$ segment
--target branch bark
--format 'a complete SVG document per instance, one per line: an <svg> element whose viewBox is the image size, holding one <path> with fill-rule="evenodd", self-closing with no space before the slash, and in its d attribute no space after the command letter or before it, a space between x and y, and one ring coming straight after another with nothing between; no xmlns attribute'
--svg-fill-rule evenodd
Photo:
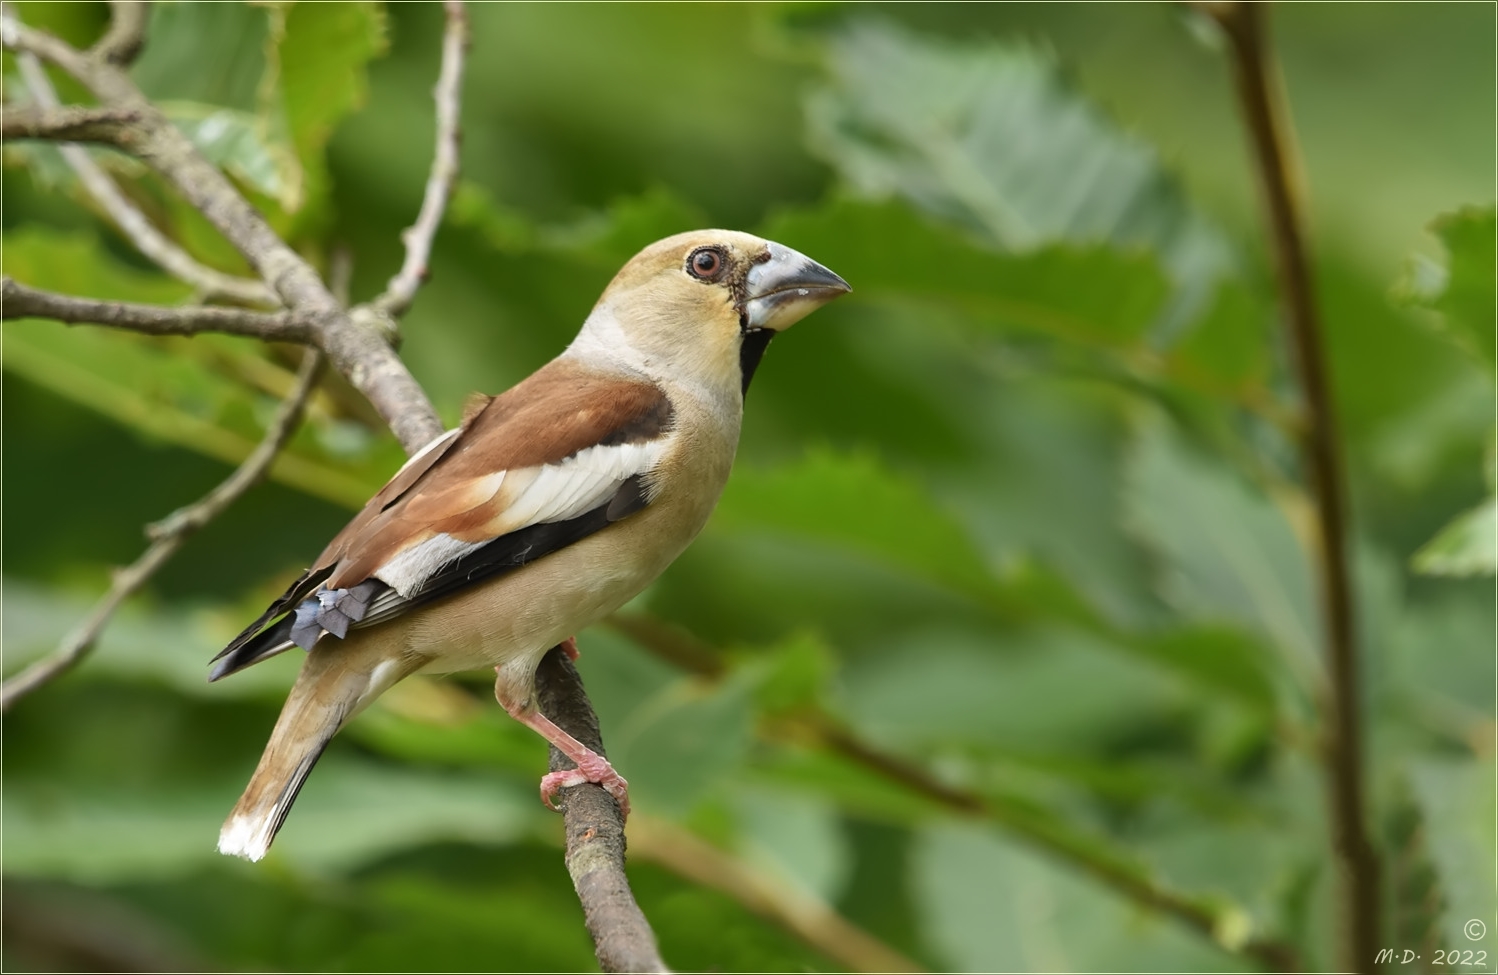
<svg viewBox="0 0 1498 975"><path fill-rule="evenodd" d="M373 404L408 452L414 453L444 430L426 395L394 352L385 334L366 323L356 323L326 287L315 271L271 229L265 220L222 173L146 99L126 73L113 63L88 56L46 33L24 26L7 6L0 13L0 39L8 49L31 53L58 65L81 81L107 107L134 109L142 116L131 133L131 153L157 171L241 253L285 306L317 321L318 343L333 364Z"/></svg>
<svg viewBox="0 0 1498 975"><path fill-rule="evenodd" d="M59 151L85 188L120 231L138 250L173 276L197 289L205 299L221 297L238 303L255 305L276 304L275 298L261 282L230 275L202 265L158 230L127 198L101 166L79 145L61 145ZM141 114L137 108L84 109L77 106L62 106L36 54L24 52L17 55L18 66L41 112L107 112L130 116L133 124L95 125L89 128L90 134L125 151L130 151Z"/></svg>
<svg viewBox="0 0 1498 975"><path fill-rule="evenodd" d="M117 144L124 139L129 126L139 121L139 113L133 109L68 106L49 109L37 106L7 106L0 124L0 135L6 140L30 139Z"/></svg>
<svg viewBox="0 0 1498 975"><path fill-rule="evenodd" d="M1379 947L1379 869L1377 853L1367 833L1359 666L1347 548L1345 497L1336 414L1328 377L1304 223L1304 210L1298 179L1301 169L1264 26L1264 9L1260 4L1238 2L1205 4L1229 40L1241 113L1248 132L1261 191L1291 357L1304 399L1305 420L1300 444L1303 465L1315 503L1317 529L1312 556L1318 571L1319 595L1326 632L1329 693L1324 695L1324 712L1329 716L1325 758L1330 798L1333 844L1342 886L1344 911L1343 966L1348 971L1372 972Z"/></svg>
<svg viewBox="0 0 1498 975"><path fill-rule="evenodd" d="M399 317L409 308L418 289L427 276L431 247L459 173L460 121L460 103L464 66L469 40L469 27L466 9L461 2L448 0L444 3L445 23L441 69L433 94L436 108L436 129L434 157L417 220L401 235L406 249L403 265L388 284L383 294L369 303L383 313Z"/></svg>
<svg viewBox="0 0 1498 975"><path fill-rule="evenodd" d="M396 318L408 309L427 272L432 243L458 174L460 94L469 23L463 3L447 0L442 65L434 95L437 103L436 150L420 213L404 235L406 258L384 293L370 303L345 312L345 298L334 294L235 188L142 94L122 69L138 52L145 39L145 5L115 2L115 20L106 36L87 53L19 22L10 8L0 3L0 42L18 54L41 107L5 132L61 139L98 138L146 162L235 247L269 286L254 282L253 301L278 300L288 310L276 314L209 308L176 309L66 297L4 281L4 318L43 314L69 323L86 321L160 334L187 334L207 330L312 344L297 395L287 401L266 439L231 479L197 505L169 518L152 531L153 544L137 563L117 575L110 591L56 652L3 685L3 708L68 669L85 656L118 606L173 554L185 537L220 511L261 475L290 435L324 354L374 405L410 454L443 431L426 395L391 348ZM623 822L615 801L596 785L563 790L568 863L601 964L609 971L666 971L650 928L631 895L625 875ZM134 243L163 267L209 292L234 296L215 271L200 266L153 228L79 146L62 147L90 191ZM543 709L556 723L602 755L598 722L570 660L554 649L536 678ZM51 62L80 80L103 103L99 109L60 109L38 58ZM553 750L552 767L565 760Z"/></svg>
<svg viewBox="0 0 1498 975"><path fill-rule="evenodd" d="M107 301L63 295L25 286L7 276L0 280L0 319L8 320L29 317L49 318L67 324L91 324L126 329L154 335L190 335L208 331L257 338L261 340L310 344L316 334L311 320L294 312L258 312L245 309L201 306L176 308L118 301Z"/></svg>
<svg viewBox="0 0 1498 975"><path fill-rule="evenodd" d="M750 863L714 847L687 830L669 822L641 817L634 827L638 855L657 862L697 884L726 893L749 910L778 924L829 958L856 972L919 973L927 969L852 923L820 899L784 883Z"/></svg>
<svg viewBox="0 0 1498 975"><path fill-rule="evenodd" d="M625 840L624 825L617 802L599 785L591 783L562 789L559 793L565 823L565 862L579 898L600 965L607 972L669 972L660 955L653 932L634 899L624 871ZM599 725L574 665L561 647L552 648L543 659L535 676L540 711L580 742L605 757ZM553 771L575 768L575 764L553 746L548 767Z"/></svg>
<svg viewBox="0 0 1498 975"><path fill-rule="evenodd" d="M192 534L211 521L263 477L299 424L306 402L322 374L323 356L315 348L306 351L294 390L282 403L261 442L245 461L223 482L197 502L146 528L151 545L132 565L115 573L111 587L81 624L68 634L51 654L33 663L0 686L0 711L8 711L15 702L74 667L87 656L120 605L150 579L170 559Z"/></svg>
<svg viewBox="0 0 1498 975"><path fill-rule="evenodd" d="M148 18L150 13L150 3L133 0L110 0L111 14L111 23L106 33L89 52L92 57L120 67L127 67L135 60L144 45Z"/></svg>
<svg viewBox="0 0 1498 975"><path fill-rule="evenodd" d="M1073 868L1092 877L1135 902L1170 916L1234 952L1256 959L1276 971L1299 971L1298 951L1291 945L1267 937L1240 937L1234 929L1240 925L1243 912L1205 898L1193 898L1162 885L1132 864L1108 857L1093 843L1079 842L1079 836L1037 821L1033 815L1022 815L1001 801L979 792L945 783L914 762L869 744L832 715L814 706L794 715L783 715L760 724L761 735L796 745L827 750L955 814L997 824ZM724 656L685 632L642 613L615 613L606 623L643 647L676 666L711 680L725 675Z"/></svg>

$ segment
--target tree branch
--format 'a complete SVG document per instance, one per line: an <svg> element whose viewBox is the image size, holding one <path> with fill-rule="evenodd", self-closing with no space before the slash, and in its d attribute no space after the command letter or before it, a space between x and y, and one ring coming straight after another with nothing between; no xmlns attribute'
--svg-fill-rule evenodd
<svg viewBox="0 0 1498 975"><path fill-rule="evenodd" d="M469 40L468 16L464 5L456 0L445 0L444 9L446 20L439 77L433 93L436 110L436 132L434 157L417 220L401 234L407 251L401 269L388 283L384 293L370 303L386 314L399 318L408 310L418 289L427 276L431 247L459 173L460 105L464 63Z"/></svg>
<svg viewBox="0 0 1498 975"><path fill-rule="evenodd" d="M414 453L444 430L427 397L380 331L352 319L310 266L282 240L220 170L210 162L142 94L126 73L112 63L90 58L46 33L21 25L7 6L0 10L0 38L8 49L33 53L63 67L90 89L106 106L135 109L142 115L131 141L131 152L158 172L238 250L289 309L310 315L316 323L319 344L335 367L369 399L409 453Z"/></svg>
<svg viewBox="0 0 1498 975"><path fill-rule="evenodd" d="M726 893L749 910L780 925L843 967L862 972L923 972L927 969L847 920L820 899L787 884L750 863L714 847L687 830L661 820L639 817L634 834L638 855L653 860L697 884Z"/></svg>
<svg viewBox="0 0 1498 975"><path fill-rule="evenodd" d="M457 174L461 83L468 19L462 3L448 0L441 70L435 92L438 115L435 158L416 222L404 235L407 258L383 295L351 312L214 165L144 97L123 69L144 41L144 6L116 2L114 25L87 55L49 35L19 23L11 9L0 3L0 40L33 69L28 80L45 110L58 106L38 57L70 72L100 100L103 109L77 111L67 138L99 137L147 163L236 248L270 288L254 296L278 298L288 312L272 315L217 309L172 309L62 297L4 282L4 315L45 314L68 322L89 320L161 334L214 329L261 337L293 338L314 343L373 404L410 454L443 431L427 397L390 346L395 318L408 308L425 274L432 243ZM598 786L563 790L568 863L601 964L609 971L665 971L652 932L629 891L623 868L623 824L616 803ZM321 356L310 350L304 381L263 443L235 476L197 506L173 516L152 531L153 544L135 565L117 574L110 592L53 655L31 666L3 687L3 707L82 660L119 604L143 584L195 529L212 517L262 473L291 432ZM198 266L150 226L79 146L63 146L70 163L131 240L158 263L179 276L218 274ZM598 723L574 669L563 653L552 651L537 678L543 708L556 723L602 754ZM61 123L45 126L38 115L26 131L63 133ZM116 125L100 112L130 112L129 125Z"/></svg>
<svg viewBox="0 0 1498 975"><path fill-rule="evenodd" d="M1324 707L1329 716L1326 756L1334 849L1343 890L1344 918L1343 968L1350 971L1372 971L1379 942L1379 864L1366 824L1359 667L1350 576L1347 561L1347 532L1337 419L1326 368L1297 177L1301 170L1263 23L1263 9L1254 3L1214 3L1203 5L1228 36L1241 112L1249 136L1261 190L1289 346L1304 399L1304 434L1300 439L1303 466L1314 498L1318 530L1313 543L1328 650L1329 694L1324 695Z"/></svg>
<svg viewBox="0 0 1498 975"><path fill-rule="evenodd" d="M134 564L115 573L110 589L81 624L68 634L51 654L31 664L0 687L0 710L7 711L16 701L64 673L85 658L120 605L147 582L168 561L191 535L215 518L263 476L295 430L309 396L322 374L323 355L314 349L306 351L294 390L284 399L259 445L226 480L194 504L179 510L147 528L151 544Z"/></svg>
<svg viewBox="0 0 1498 975"><path fill-rule="evenodd" d="M71 106L52 108L7 105L0 123L0 135L6 140L33 139L118 144L126 137L129 125L139 121L139 113L132 109Z"/></svg>
<svg viewBox="0 0 1498 975"><path fill-rule="evenodd" d="M1299 970L1298 952L1292 945L1262 937L1236 937L1233 929L1243 913L1210 899L1189 897L1157 883L1135 864L1108 855L1091 842L1073 832L1037 820L1000 799L943 782L917 764L865 742L833 716L814 706L796 714L780 716L762 724L759 732L797 745L823 748L955 814L981 819L998 825L1132 900L1187 924L1229 950L1254 958L1277 971ZM607 619L607 624L672 664L708 679L718 679L726 673L722 655L684 631L641 613L617 613Z"/></svg>
<svg viewBox="0 0 1498 975"><path fill-rule="evenodd" d="M566 865L579 898L600 965L607 972L669 972L661 957L653 932L634 899L624 869L625 842L624 825L617 802L600 786L592 783L561 789L559 795L565 821ZM542 713L579 741L601 755L605 755L598 720L586 696L581 679L567 654L558 646L545 655L535 675L538 701ZM575 768L575 764L553 746L548 767L553 771Z"/></svg>
<svg viewBox="0 0 1498 975"><path fill-rule="evenodd" d="M275 298L262 283L227 274L202 265L163 234L128 200L108 174L79 145L62 145L58 149L86 189L125 237L142 253L175 277L197 289L206 298L222 297L242 304L275 304ZM86 108L61 105L45 71L34 54L24 51L17 59L20 70L41 113L89 112L128 115L134 124L94 125L90 130L96 141L106 141L125 151L132 151L135 127L142 119L141 111L131 108Z"/></svg>
<svg viewBox="0 0 1498 975"><path fill-rule="evenodd" d="M89 324L119 328L155 335L191 335L206 331L257 338L262 340L311 344L315 330L308 319L293 312L266 313L236 308L197 306L178 308L67 296L22 285L7 276L0 280L0 319L7 320L30 317L48 318L67 324Z"/></svg>
<svg viewBox="0 0 1498 975"><path fill-rule="evenodd" d="M131 0L110 0L111 12L111 24L105 35L89 52L89 56L120 67L127 67L135 60L144 44L146 27L150 12L150 3Z"/></svg>

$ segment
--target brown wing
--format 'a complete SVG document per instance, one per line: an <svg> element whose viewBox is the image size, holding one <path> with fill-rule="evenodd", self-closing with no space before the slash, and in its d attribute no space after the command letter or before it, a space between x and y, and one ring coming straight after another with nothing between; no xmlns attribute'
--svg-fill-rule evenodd
<svg viewBox="0 0 1498 975"><path fill-rule="evenodd" d="M326 588L343 588L360 583L402 551L441 532L469 536L464 540L481 541L495 536L483 533L510 500L496 486L497 475L553 465L591 447L638 443L658 439L669 427L673 408L663 392L653 384L591 371L565 360L555 360L513 388L492 399L461 428L459 434L417 472L414 463L390 482L329 544L310 571L332 567Z"/></svg>
<svg viewBox="0 0 1498 975"><path fill-rule="evenodd" d="M361 584L402 553L416 549L440 535L450 535L493 558L504 545L494 545L512 531L535 532L538 526L513 510L527 487L546 489L567 460L591 448L619 448L656 441L670 429L673 412L669 401L655 385L591 371L570 362L557 359L502 395L471 405L461 427L441 437L411 459L366 505L330 543L312 567L214 659L229 658L214 671L214 680L285 648L294 608L321 590L345 590ZM609 510L592 531L646 504L640 476L630 471L627 482L602 500ZM549 532L564 545L576 529ZM581 525L586 520L567 513L568 524ZM629 495L633 503L621 507L617 494ZM608 476L594 474L594 480L607 484Z"/></svg>

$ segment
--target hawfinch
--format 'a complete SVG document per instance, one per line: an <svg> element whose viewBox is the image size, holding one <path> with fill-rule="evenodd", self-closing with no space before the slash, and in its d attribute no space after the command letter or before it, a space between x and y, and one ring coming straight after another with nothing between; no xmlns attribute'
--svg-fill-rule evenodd
<svg viewBox="0 0 1498 975"><path fill-rule="evenodd" d="M850 288L839 276L790 248L743 233L711 230L675 235L645 248L616 274L567 350L512 389L471 406L461 425L435 439L409 460L330 543L312 567L215 658L214 681L297 645L308 653L256 770L221 832L218 850L253 860L263 858L311 768L338 729L385 690L408 675L495 668L497 699L513 717L534 729L575 761L579 769L545 776L540 793L549 806L556 789L589 781L607 787L627 814L626 783L607 762L549 721L535 706L534 675L543 654L636 596L679 555L704 526L726 482L739 438L745 391L771 337Z"/></svg>

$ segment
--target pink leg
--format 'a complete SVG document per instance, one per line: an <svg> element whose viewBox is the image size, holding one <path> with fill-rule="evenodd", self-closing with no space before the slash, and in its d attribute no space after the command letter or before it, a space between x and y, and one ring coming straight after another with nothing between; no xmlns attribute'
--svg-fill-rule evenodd
<svg viewBox="0 0 1498 975"><path fill-rule="evenodd" d="M540 793L543 803L554 810L559 808L554 802L558 789L592 782L600 785L618 801L622 817L627 820L630 810L626 780L616 772L608 760L580 742L538 711L510 704L498 692L496 687L496 698L512 717L534 730L576 763L577 769L547 773L541 780Z"/></svg>
<svg viewBox="0 0 1498 975"><path fill-rule="evenodd" d="M564 653L574 662L578 660L580 655L575 636L566 639L560 645Z"/></svg>

